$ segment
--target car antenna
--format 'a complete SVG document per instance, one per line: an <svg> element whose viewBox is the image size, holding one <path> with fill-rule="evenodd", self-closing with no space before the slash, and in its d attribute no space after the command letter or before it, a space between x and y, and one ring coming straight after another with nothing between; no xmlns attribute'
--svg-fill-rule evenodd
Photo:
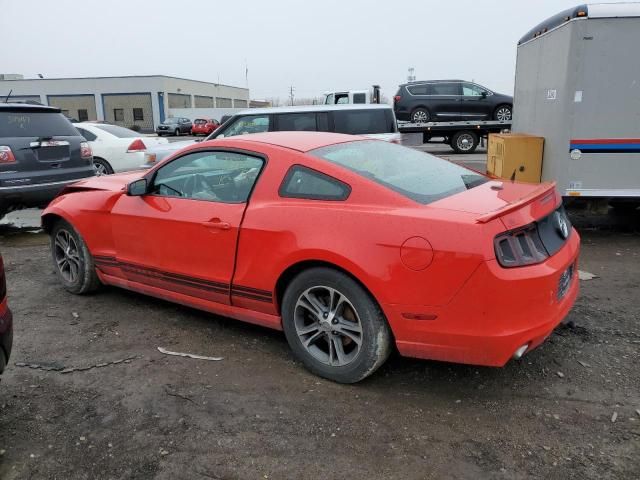
<svg viewBox="0 0 640 480"><path fill-rule="evenodd" d="M514 169L514 170L510 178L511 182L514 182L516 177L516 173L517 169Z"/></svg>
<svg viewBox="0 0 640 480"><path fill-rule="evenodd" d="M8 99L9 99L12 93L12 89L8 92L10 93L6 96L5 101L4 103L8 103Z"/></svg>

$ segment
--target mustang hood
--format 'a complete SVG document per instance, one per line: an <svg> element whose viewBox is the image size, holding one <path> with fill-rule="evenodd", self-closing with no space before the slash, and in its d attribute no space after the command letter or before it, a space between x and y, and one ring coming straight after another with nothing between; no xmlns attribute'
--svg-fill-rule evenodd
<svg viewBox="0 0 640 480"><path fill-rule="evenodd" d="M142 178L146 172L144 171L137 171L135 172L129 172L121 174L96 176L69 185L60 192L60 195L77 191L97 190L108 191L123 191L130 182Z"/></svg>

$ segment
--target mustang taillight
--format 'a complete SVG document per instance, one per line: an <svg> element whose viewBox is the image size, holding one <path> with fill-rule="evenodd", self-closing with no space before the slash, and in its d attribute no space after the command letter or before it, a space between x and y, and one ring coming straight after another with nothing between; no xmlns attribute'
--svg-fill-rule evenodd
<svg viewBox="0 0 640 480"><path fill-rule="evenodd" d="M82 159L91 159L92 157L92 152L91 148L87 142L81 142L80 145L80 155Z"/></svg>
<svg viewBox="0 0 640 480"><path fill-rule="evenodd" d="M142 140L140 139L135 139L129 146L127 152L135 152L144 151L146 150L146 146Z"/></svg>
<svg viewBox="0 0 640 480"><path fill-rule="evenodd" d="M539 263L550 257L544 246L540 238L536 224L530 224L520 229L508 232L497 236L494 241L496 257L499 263L504 267L514 267L530 265Z"/></svg>
<svg viewBox="0 0 640 480"><path fill-rule="evenodd" d="M15 157L10 147L6 146L0 146L0 164L2 164L15 163L16 161Z"/></svg>

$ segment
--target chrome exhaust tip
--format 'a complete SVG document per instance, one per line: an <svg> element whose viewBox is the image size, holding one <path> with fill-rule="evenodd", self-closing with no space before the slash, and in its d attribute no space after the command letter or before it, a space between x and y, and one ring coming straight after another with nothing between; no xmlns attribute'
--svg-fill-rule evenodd
<svg viewBox="0 0 640 480"><path fill-rule="evenodd" d="M529 346L530 345L526 344L517 349L514 353L512 357L515 360L519 360L524 354L527 350Z"/></svg>

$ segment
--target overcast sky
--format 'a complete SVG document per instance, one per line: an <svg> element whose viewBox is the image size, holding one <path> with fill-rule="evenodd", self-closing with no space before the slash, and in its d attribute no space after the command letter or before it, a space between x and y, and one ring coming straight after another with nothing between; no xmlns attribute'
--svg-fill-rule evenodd
<svg viewBox="0 0 640 480"><path fill-rule="evenodd" d="M245 87L245 61L248 66L248 81L252 98L279 97L284 100L293 84L297 97L319 96L326 90L367 88L374 83L382 85L384 94L392 97L399 83L406 81L408 67L414 67L417 79L459 78L473 80L499 92L512 94L517 40L540 21L564 9L580 4L580 0L418 0L410 1L336 0L245 0L241 1L97 0L0 0L0 73L21 73L30 78L40 73L49 78L60 77L162 74Z"/></svg>

